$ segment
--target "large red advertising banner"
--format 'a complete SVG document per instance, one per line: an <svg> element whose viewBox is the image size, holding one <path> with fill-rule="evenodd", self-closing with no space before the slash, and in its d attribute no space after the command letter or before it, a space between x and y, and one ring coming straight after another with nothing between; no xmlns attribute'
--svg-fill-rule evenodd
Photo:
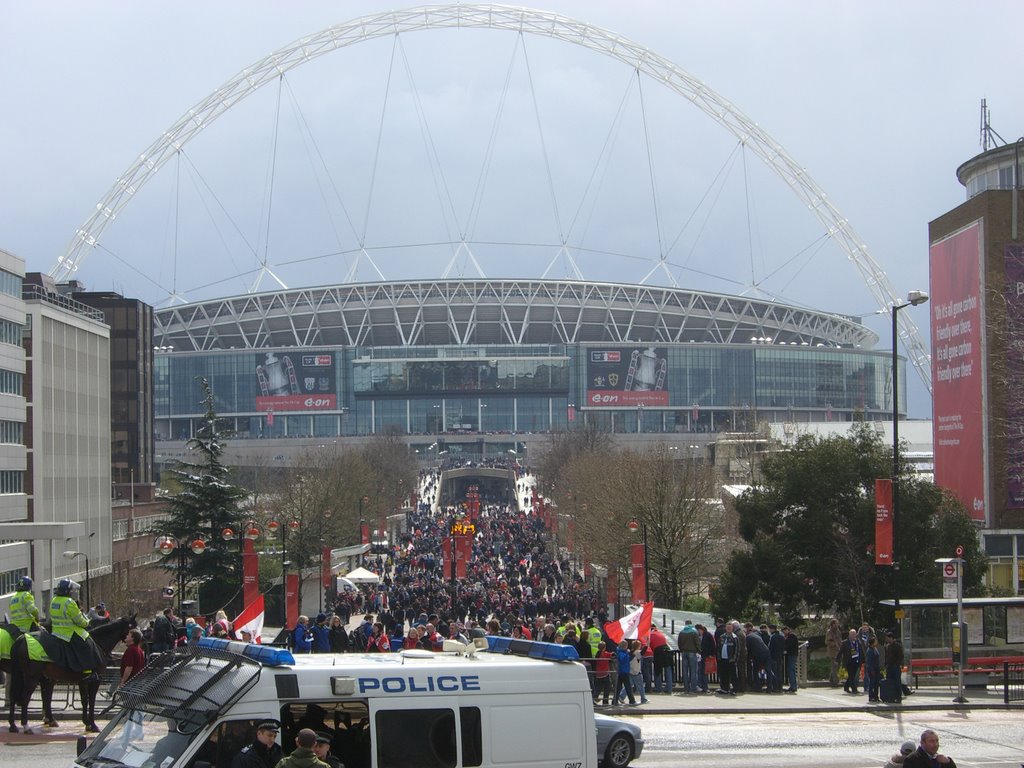
<svg viewBox="0 0 1024 768"><path fill-rule="evenodd" d="M1024 360L1008 346L1006 357L1007 380L1005 390L1007 419L1006 452L1006 508L1011 509L1024 509L1024 426ZM1007 244L1004 254L1005 271L1004 298L1007 313L1005 333L1008 339L1018 340L1024 338L1024 244Z"/></svg>
<svg viewBox="0 0 1024 768"><path fill-rule="evenodd" d="M875 564L881 566L893 566L893 524L892 501L892 479L876 479L875 486L876 517L875 524Z"/></svg>
<svg viewBox="0 0 1024 768"><path fill-rule="evenodd" d="M985 522L987 513L985 481L986 467L983 374L984 337L982 241L981 221L977 221L930 245L930 274L933 406L934 477L937 484L952 491L962 502L973 519Z"/></svg>

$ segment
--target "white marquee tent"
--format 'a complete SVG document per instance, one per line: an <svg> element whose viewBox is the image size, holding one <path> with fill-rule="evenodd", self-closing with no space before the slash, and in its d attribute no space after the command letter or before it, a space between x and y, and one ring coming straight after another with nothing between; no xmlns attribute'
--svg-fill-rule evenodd
<svg viewBox="0 0 1024 768"><path fill-rule="evenodd" d="M380 583L380 577L376 574L362 567L358 567L346 574L342 577L356 584L369 583Z"/></svg>

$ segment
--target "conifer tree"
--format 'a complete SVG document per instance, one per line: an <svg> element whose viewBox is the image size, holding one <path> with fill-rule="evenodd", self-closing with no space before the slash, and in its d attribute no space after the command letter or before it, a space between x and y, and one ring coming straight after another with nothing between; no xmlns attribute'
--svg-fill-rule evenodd
<svg viewBox="0 0 1024 768"><path fill-rule="evenodd" d="M240 549L242 518L240 504L245 495L244 490L230 482L230 470L222 463L226 434L219 428L211 387L204 377L199 382L203 395L204 416L194 437L186 442L187 458L177 462L171 473L180 489L168 499L168 515L152 528L158 542L163 536L175 541L175 550L163 556L160 566L176 574L181 567L185 584L198 591L200 609L207 614L225 607L229 614L240 605L241 577ZM202 540L206 548L199 554L194 553L192 544ZM227 528L233 533L229 541L223 536Z"/></svg>

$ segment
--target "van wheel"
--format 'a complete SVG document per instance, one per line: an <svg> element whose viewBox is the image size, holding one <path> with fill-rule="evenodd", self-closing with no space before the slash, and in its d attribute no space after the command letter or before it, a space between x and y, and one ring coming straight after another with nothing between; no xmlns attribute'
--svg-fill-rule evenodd
<svg viewBox="0 0 1024 768"><path fill-rule="evenodd" d="M605 751L603 763L604 768L626 768L633 758L633 744L631 738L627 735L619 733L615 735L608 744Z"/></svg>

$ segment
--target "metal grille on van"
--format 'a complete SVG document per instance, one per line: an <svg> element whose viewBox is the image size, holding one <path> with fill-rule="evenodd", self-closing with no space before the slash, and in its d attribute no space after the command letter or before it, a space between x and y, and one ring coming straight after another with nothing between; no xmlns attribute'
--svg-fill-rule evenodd
<svg viewBox="0 0 1024 768"><path fill-rule="evenodd" d="M217 717L218 713L232 704L254 685L263 667L259 662L238 654L214 648L186 648L152 656L141 673L128 681L115 693L115 702L127 708L151 713L174 719L177 723L177 730L182 733L192 733Z"/></svg>

